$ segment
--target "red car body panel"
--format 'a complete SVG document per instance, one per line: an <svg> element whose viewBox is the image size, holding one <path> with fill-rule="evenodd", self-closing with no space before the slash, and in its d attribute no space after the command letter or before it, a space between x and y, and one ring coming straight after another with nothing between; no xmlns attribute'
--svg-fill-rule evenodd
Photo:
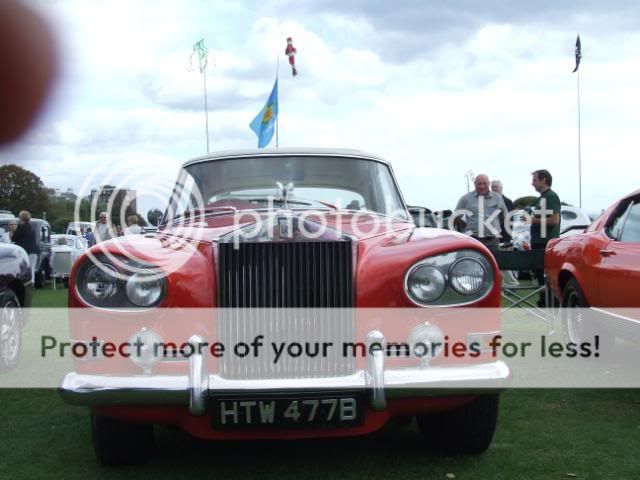
<svg viewBox="0 0 640 480"><path fill-rule="evenodd" d="M620 242L611 238L606 231L612 219L629 200L640 196L640 189L618 201L604 212L582 233L560 239L555 239L550 241L545 252L545 268L554 295L561 300L563 296L564 288L569 279L575 278L584 294L589 306L615 308L640 307L640 244Z"/></svg>

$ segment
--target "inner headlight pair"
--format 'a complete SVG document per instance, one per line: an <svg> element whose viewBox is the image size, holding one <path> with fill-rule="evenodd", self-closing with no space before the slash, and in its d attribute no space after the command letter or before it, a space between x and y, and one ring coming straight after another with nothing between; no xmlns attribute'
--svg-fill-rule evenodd
<svg viewBox="0 0 640 480"><path fill-rule="evenodd" d="M424 259L412 267L407 274L405 281L405 288L410 299L416 303L423 306L440 305L458 305L473 302L483 297L493 287L493 271L490 263L482 254L473 250L462 250Z"/></svg>
<svg viewBox="0 0 640 480"><path fill-rule="evenodd" d="M161 300L164 294L164 281L159 274L150 269L136 268L135 273L127 274L120 273L113 265L103 262L97 265L92 263L80 271L76 283L77 289L81 297L92 306L108 308L125 308L129 306L148 308L157 305Z"/></svg>

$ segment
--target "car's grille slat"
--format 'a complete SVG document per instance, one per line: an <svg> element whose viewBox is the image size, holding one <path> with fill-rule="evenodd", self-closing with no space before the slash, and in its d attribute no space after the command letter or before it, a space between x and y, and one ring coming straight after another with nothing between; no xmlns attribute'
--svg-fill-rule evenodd
<svg viewBox="0 0 640 480"><path fill-rule="evenodd" d="M354 360L340 358L340 342L351 341L355 336L353 319L348 310L354 303L352 256L352 243L347 241L329 242L309 241L301 242L221 243L218 246L219 266L219 290L218 304L223 309L219 317L218 331L221 343L230 344L228 351L240 342L250 343L257 335L265 335L263 349L258 359L250 355L242 359L232 354L221 357L221 375L230 378L294 378L344 375L354 371ZM297 359L284 354L276 364L271 342L291 344L291 342L308 343L313 346L315 342L334 342L328 356L307 357L304 353ZM269 308L257 314L256 308Z"/></svg>

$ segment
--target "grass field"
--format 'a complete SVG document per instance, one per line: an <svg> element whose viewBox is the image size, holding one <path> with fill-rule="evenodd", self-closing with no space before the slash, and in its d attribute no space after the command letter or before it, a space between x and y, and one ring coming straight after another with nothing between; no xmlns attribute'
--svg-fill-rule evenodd
<svg viewBox="0 0 640 480"><path fill-rule="evenodd" d="M126 475L136 478L193 478L204 475L224 479L328 479L445 479L455 475L456 479L484 478L507 479L638 479L640 475L640 393L636 390L510 390L503 394L497 433L489 450L484 455L467 457L443 457L432 455L423 448L415 424L405 425L393 424L370 436L347 439L279 442L207 442L194 439L176 429L156 427L157 453L151 464L132 468L104 469L97 466L92 451L87 409L65 405L54 390L0 390L0 478L119 478ZM66 289L56 291L40 290L35 293L35 306L65 306Z"/></svg>

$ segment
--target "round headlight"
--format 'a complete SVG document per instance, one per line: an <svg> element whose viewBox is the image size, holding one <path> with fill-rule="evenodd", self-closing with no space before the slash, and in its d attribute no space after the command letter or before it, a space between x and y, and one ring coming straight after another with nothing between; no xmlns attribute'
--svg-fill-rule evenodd
<svg viewBox="0 0 640 480"><path fill-rule="evenodd" d="M162 296L164 288L162 279L154 271L148 270L135 273L129 279L126 284L125 291L128 298L133 304L142 307L149 307L158 303Z"/></svg>
<svg viewBox="0 0 640 480"><path fill-rule="evenodd" d="M478 260L470 258L464 258L455 262L450 268L449 277L452 288L461 295L473 295L479 292L482 288L487 278L487 273L484 267Z"/></svg>
<svg viewBox="0 0 640 480"><path fill-rule="evenodd" d="M118 282L117 278L118 274L114 267L106 264L101 264L101 266L94 265L90 267L86 273L84 282L86 291L89 295L98 300L105 300L115 295L118 291Z"/></svg>
<svg viewBox="0 0 640 480"><path fill-rule="evenodd" d="M444 275L440 269L430 265L420 265L411 272L407 279L407 289L412 299L419 303L431 302L436 300L444 293L446 286L446 280Z"/></svg>

